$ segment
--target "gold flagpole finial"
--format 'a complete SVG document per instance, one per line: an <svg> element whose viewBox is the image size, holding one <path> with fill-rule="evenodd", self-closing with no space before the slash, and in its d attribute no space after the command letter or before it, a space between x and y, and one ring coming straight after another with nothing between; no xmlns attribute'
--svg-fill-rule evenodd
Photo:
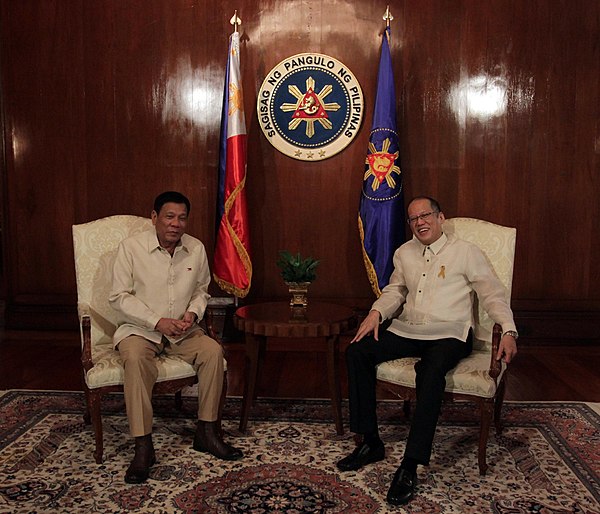
<svg viewBox="0 0 600 514"><path fill-rule="evenodd" d="M390 11L389 6L388 4L386 10L386 11L382 19L386 21L386 26L389 27L390 25L390 23L394 18Z"/></svg>
<svg viewBox="0 0 600 514"><path fill-rule="evenodd" d="M238 25L241 25L242 21L237 15L237 11L236 9L233 16L230 20L230 22L234 27L234 32L237 32L238 30Z"/></svg>

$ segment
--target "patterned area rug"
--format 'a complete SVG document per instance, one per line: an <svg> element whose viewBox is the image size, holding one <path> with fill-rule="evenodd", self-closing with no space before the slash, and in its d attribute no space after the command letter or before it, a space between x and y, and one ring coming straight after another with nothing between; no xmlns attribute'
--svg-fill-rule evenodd
<svg viewBox="0 0 600 514"><path fill-rule="evenodd" d="M336 435L326 400L260 400L254 408L246 435L238 433L240 399L228 399L224 423L228 440L246 452L243 461L223 462L192 450L194 399L186 399L183 411L176 411L172 398L156 398L155 443L158 461L145 485L126 485L122 477L132 455L132 442L129 437L122 396L110 395L103 404L105 438L104 464L96 465L93 459L93 432L82 420L83 395L78 393L10 391L0 396L0 513L113 513L132 512L155 513L355 513L360 514L398 512L425 513L600 513L600 416L584 403L506 403L503 413L506 428L500 437L491 434L487 454L490 467L486 476L479 476L477 464L477 420L470 404L446 404L439 427L431 466L420 469L416 498L404 509L391 507L384 502L387 488L404 449L407 426L398 403L382 402L379 407L382 436L386 444L387 458L357 472L339 473L334 463L353 449L352 434Z"/></svg>

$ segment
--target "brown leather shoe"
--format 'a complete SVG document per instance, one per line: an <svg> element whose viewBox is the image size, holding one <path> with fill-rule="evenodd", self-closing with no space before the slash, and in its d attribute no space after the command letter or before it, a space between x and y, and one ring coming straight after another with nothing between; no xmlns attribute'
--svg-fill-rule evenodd
<svg viewBox="0 0 600 514"><path fill-rule="evenodd" d="M227 460L238 460L243 457L243 453L238 449L224 442L221 437L217 422L207 422L199 420L197 426L193 444L193 449L200 452L207 452L220 459Z"/></svg>
<svg viewBox="0 0 600 514"><path fill-rule="evenodd" d="M155 453L152 440L152 434L138 437L135 438L135 454L125 474L125 482L131 484L137 484L145 482L149 478L150 467L154 465L156 461Z"/></svg>

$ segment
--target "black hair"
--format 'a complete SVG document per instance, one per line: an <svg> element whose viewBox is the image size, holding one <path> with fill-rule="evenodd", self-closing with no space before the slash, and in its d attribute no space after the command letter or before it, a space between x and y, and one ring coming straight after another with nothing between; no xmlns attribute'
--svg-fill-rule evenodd
<svg viewBox="0 0 600 514"><path fill-rule="evenodd" d="M164 204L168 203L185 204L187 210L187 214L189 215L191 206L189 200L186 196L181 193L174 191L167 191L162 193L157 196L154 202L153 210L159 215L161 209Z"/></svg>
<svg viewBox="0 0 600 514"><path fill-rule="evenodd" d="M409 207L411 203L417 200L428 200L430 203L432 209L437 212L442 212L441 207L438 201L431 197L427 196L417 196L413 198L412 198L408 205Z"/></svg>

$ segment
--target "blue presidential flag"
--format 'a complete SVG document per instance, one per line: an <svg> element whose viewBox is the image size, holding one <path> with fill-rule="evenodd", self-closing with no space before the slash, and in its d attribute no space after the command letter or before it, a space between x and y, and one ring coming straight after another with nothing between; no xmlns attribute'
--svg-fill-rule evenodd
<svg viewBox="0 0 600 514"><path fill-rule="evenodd" d="M397 133L394 78L389 45L390 30L388 26L383 36L378 75L374 114L366 159L358 222L366 270L374 292L378 296L389 281L393 268L393 253L405 240L405 227L402 179L400 164L399 139Z"/></svg>

